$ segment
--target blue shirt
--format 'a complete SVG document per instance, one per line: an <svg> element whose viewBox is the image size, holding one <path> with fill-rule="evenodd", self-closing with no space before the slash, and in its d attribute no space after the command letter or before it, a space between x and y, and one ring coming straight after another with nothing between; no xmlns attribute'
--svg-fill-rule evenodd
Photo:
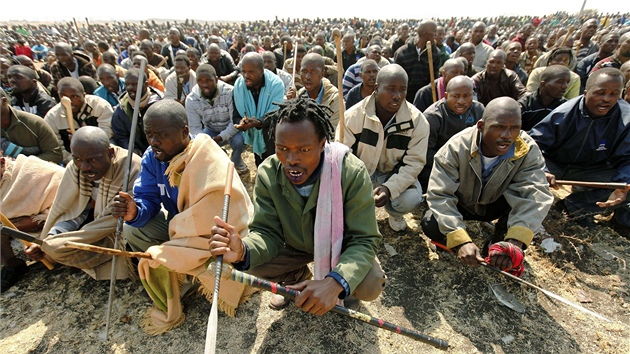
<svg viewBox="0 0 630 354"><path fill-rule="evenodd" d="M96 89L93 94L100 97L104 99L113 107L117 106L119 103L119 98L125 91L125 82L123 78L119 78L119 90L120 96L111 93L105 86L101 86Z"/></svg>
<svg viewBox="0 0 630 354"><path fill-rule="evenodd" d="M149 146L143 155L140 173L133 186L134 199L137 205L137 216L132 220L126 223L137 228L143 227L154 217L159 213L162 204L167 211L170 219L179 212L177 207L178 187L171 186L165 173L169 165L169 162L161 162L156 159L153 151Z"/></svg>

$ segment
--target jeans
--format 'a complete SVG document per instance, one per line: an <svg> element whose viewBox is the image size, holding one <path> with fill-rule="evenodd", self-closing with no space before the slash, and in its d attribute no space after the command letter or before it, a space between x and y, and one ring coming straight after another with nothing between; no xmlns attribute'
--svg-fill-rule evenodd
<svg viewBox="0 0 630 354"><path fill-rule="evenodd" d="M419 182L417 180L397 197L389 200L385 206L387 213L395 217L399 218L408 213L417 210L421 207L423 200L422 193L422 189ZM389 173L381 173L377 171L372 174L371 179L374 188L385 183L389 179L390 175Z"/></svg>
<svg viewBox="0 0 630 354"><path fill-rule="evenodd" d="M231 138L229 140L229 144L233 151L231 156L231 160L234 164L236 168L244 166L244 163L241 157L241 155L245 148L243 133L239 131L238 133ZM203 132L211 137L215 137L219 135L220 132L213 131L208 128L204 128ZM219 146L223 146L228 142L224 141L220 141Z"/></svg>

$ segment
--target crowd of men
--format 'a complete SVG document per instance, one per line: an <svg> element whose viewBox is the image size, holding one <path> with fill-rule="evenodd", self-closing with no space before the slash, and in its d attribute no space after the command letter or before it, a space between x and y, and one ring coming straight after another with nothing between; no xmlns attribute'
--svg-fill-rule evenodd
<svg viewBox="0 0 630 354"><path fill-rule="evenodd" d="M379 296L387 280L376 255L382 236L376 221L376 208L384 207L393 232L404 232L410 212L423 211L421 230L435 244L453 251L462 262L473 267L484 261L521 277L525 250L544 229L542 223L555 200L550 188L557 188L561 180L621 183L617 190L577 188L554 206L586 227L595 227L594 213L612 213L611 224L623 235L630 235L630 20L627 14L570 16L561 12L550 16L403 21L349 19L283 20L222 24L140 22L136 23L32 25L4 27L1 32L2 213L19 230L37 233L43 244L32 244L24 251L29 258L81 268L96 279L107 279L111 275L112 256L70 248L68 240L112 248L118 217L124 218L124 243L130 250L149 253L153 259L141 259L136 269L153 303L143 327L150 334L163 333L184 321L181 296L195 286L211 299L215 279L204 268L218 254L238 269L301 290L295 303L305 311L321 316L341 300L352 309ZM8 237L2 236L2 293L15 284L29 270L25 262L14 255ZM219 295L219 307L230 315L252 294L244 285L226 280ZM230 160L235 167L229 220L220 220L224 180ZM486 241L466 231L466 219L492 223L494 233ZM257 171L250 171L241 154L249 148L253 152ZM238 175L256 177L252 199ZM290 301L276 294L269 305L280 310ZM133 144L132 164L127 174L124 160ZM114 274L123 279L131 270L123 264ZM136 135L131 137L134 112L138 115Z"/></svg>

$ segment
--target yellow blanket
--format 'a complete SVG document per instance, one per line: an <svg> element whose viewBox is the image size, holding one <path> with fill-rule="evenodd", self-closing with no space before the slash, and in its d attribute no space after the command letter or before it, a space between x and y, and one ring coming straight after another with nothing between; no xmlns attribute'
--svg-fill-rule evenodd
<svg viewBox="0 0 630 354"><path fill-rule="evenodd" d="M64 170L61 166L45 161L33 156L18 155L17 159L4 158L5 165L0 182L0 210L9 219L25 216L31 216L34 221L44 222L57 192Z"/></svg>
<svg viewBox="0 0 630 354"><path fill-rule="evenodd" d="M64 174L56 197L47 220L40 236L44 241L41 249L54 261L67 265L83 269L95 268L111 260L112 256L69 248L64 245L66 241L80 242L109 248L113 248L117 219L111 215L111 206L113 199L123 188L127 150L114 146L114 155L109 169L100 181L94 208L94 220L77 231L48 236L48 232L57 222L74 219L81 214L90 201L93 187L91 182L82 175L73 161L69 163ZM129 176L129 187L126 192L131 193L132 186L140 171L140 158L134 154L131 170Z"/></svg>
<svg viewBox="0 0 630 354"><path fill-rule="evenodd" d="M143 322L143 329L150 334L160 334L177 326L183 322L184 316L180 299L181 281L184 274L195 277L201 283L201 289L207 299L211 300L214 287L214 276L205 270L212 259L210 251L210 233L214 223L213 216L221 216L227 167L230 161L224 151L207 135L201 134L192 140L184 151L172 159L166 172L172 185L178 185L178 214L174 216L169 225L170 241L149 248L147 252L151 254L152 260L141 259L138 266L140 278L156 307L149 309ZM248 224L253 213L253 207L247 192L238 175L234 173L228 222L242 235L246 235L248 231ZM230 316L234 316L238 304L246 300L245 285L224 279L221 283L218 307Z"/></svg>

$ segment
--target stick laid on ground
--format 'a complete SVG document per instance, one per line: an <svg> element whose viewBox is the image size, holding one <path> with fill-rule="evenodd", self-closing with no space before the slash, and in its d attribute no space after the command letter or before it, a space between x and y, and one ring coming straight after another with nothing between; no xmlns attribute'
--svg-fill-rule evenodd
<svg viewBox="0 0 630 354"><path fill-rule="evenodd" d="M216 341L218 321L218 297L223 266L223 255L216 256L215 268L215 284L212 305L207 327L205 347L204 354L214 354L216 350ZM228 216L234 170L234 163L229 161L225 185L223 206L222 209L222 220L227 223L228 220Z"/></svg>
<svg viewBox="0 0 630 354"><path fill-rule="evenodd" d="M577 186L591 188L615 189L623 189L627 188L628 184L624 183L616 183L612 182L608 183L596 182L574 181L568 180L556 180L556 184L561 185Z"/></svg>
<svg viewBox="0 0 630 354"><path fill-rule="evenodd" d="M152 259L151 254L144 252L130 252L112 248L101 247L88 244L70 241L67 241L63 244L67 247L96 253L105 254L116 256L132 257L141 258Z"/></svg>
<svg viewBox="0 0 630 354"><path fill-rule="evenodd" d="M127 191L129 187L129 180L130 172L134 150L137 125L140 107L140 98L135 101L130 132L127 157L123 183L123 191ZM112 266L110 276L110 286L107 306L106 321L106 326L104 334L104 340L107 340L111 319L111 314L113 298L115 287L117 258L114 254L112 258ZM140 68L136 93L138 97L142 97L143 88L144 78L147 61L142 60ZM119 239L122 239L122 231L124 222L123 217L119 217L117 223L114 241L114 249L118 250L119 246Z"/></svg>
<svg viewBox="0 0 630 354"><path fill-rule="evenodd" d="M433 346L444 351L448 349L448 342L444 340L427 335L417 331L401 327L372 316L336 305L331 311L386 330L406 336L413 339ZM282 295L287 298L294 299L298 296L300 292L294 289L284 287L276 283L268 281L234 269L228 265L224 265L223 273L225 278L274 293ZM217 264L211 264L207 271L213 271Z"/></svg>
<svg viewBox="0 0 630 354"><path fill-rule="evenodd" d="M435 82L433 60L432 49L432 45L431 41L427 41L426 46L429 64L429 70L431 86L432 94L432 102L436 102L437 100L437 94Z"/></svg>
<svg viewBox="0 0 630 354"><path fill-rule="evenodd" d="M501 274L524 285L531 287L542 292L546 295L563 303L573 307L581 311L603 320L608 322L612 321L603 316L583 307L568 300L560 296L533 284L500 269L492 266L484 262L478 262L483 266Z"/></svg>
<svg viewBox="0 0 630 354"><path fill-rule="evenodd" d="M339 112L339 141L343 142L344 138L345 128L345 120L344 115L345 109L343 97L343 81L344 71L342 59L341 42L341 31L337 28L332 29L332 35L334 38L336 47L337 55L338 83L337 82L338 90Z"/></svg>

